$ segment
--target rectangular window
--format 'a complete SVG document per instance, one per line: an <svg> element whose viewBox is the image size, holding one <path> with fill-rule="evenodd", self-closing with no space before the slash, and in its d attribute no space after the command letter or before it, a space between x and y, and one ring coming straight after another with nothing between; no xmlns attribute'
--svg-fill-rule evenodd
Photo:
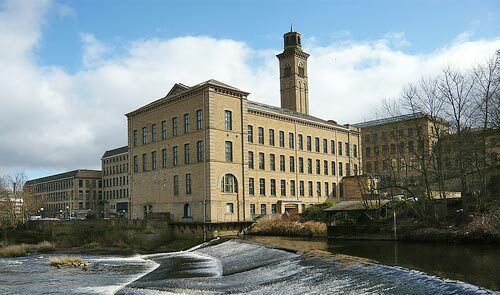
<svg viewBox="0 0 500 295"><path fill-rule="evenodd" d="M339 176L343 176L343 170L342 166L343 168L342 162L339 162L338 165L338 172Z"/></svg>
<svg viewBox="0 0 500 295"><path fill-rule="evenodd" d="M270 169L271 171L275 171L275 156L274 154L270 154Z"/></svg>
<svg viewBox="0 0 500 295"><path fill-rule="evenodd" d="M353 172L356 177L358 174L358 165L357 164L353 164Z"/></svg>
<svg viewBox="0 0 500 295"><path fill-rule="evenodd" d="M327 139L323 139L323 153L328 153L328 141Z"/></svg>
<svg viewBox="0 0 500 295"><path fill-rule="evenodd" d="M285 170L285 157L284 155L280 155L280 171L284 172Z"/></svg>
<svg viewBox="0 0 500 295"><path fill-rule="evenodd" d="M162 131L161 136L162 140L165 140L167 137L167 125L166 121L162 121L161 124Z"/></svg>
<svg viewBox="0 0 500 295"><path fill-rule="evenodd" d="M251 217L254 217L256 214L255 204L250 204L250 213Z"/></svg>
<svg viewBox="0 0 500 295"><path fill-rule="evenodd" d="M249 151L248 154L248 165L250 169L254 169L254 157L253 152Z"/></svg>
<svg viewBox="0 0 500 295"><path fill-rule="evenodd" d="M311 140L311 136L307 136L306 139L306 145L307 151L312 151Z"/></svg>
<svg viewBox="0 0 500 295"><path fill-rule="evenodd" d="M358 154L357 148L357 146L355 143L353 146L353 155L356 159Z"/></svg>
<svg viewBox="0 0 500 295"><path fill-rule="evenodd" d="M275 144L274 129L269 129L269 144L270 146L274 146Z"/></svg>
<svg viewBox="0 0 500 295"><path fill-rule="evenodd" d="M336 187L336 183L332 183L332 197L335 198L337 197L337 192L335 191L337 191Z"/></svg>
<svg viewBox="0 0 500 295"><path fill-rule="evenodd" d="M265 168L265 160L264 153L259 153L259 168L260 170L264 170Z"/></svg>
<svg viewBox="0 0 500 295"><path fill-rule="evenodd" d="M259 144L264 144L264 128L262 127L258 127L258 140Z"/></svg>
<svg viewBox="0 0 500 295"><path fill-rule="evenodd" d="M321 174L321 169L320 160L316 159L316 174Z"/></svg>
<svg viewBox="0 0 500 295"><path fill-rule="evenodd" d="M303 159L304 158L300 157L298 159L299 173L304 173L304 166Z"/></svg>
<svg viewBox="0 0 500 295"><path fill-rule="evenodd" d="M304 181L299 181L299 195L303 197L305 195L304 186Z"/></svg>
<svg viewBox="0 0 500 295"><path fill-rule="evenodd" d="M178 166L178 146L174 146L176 147L173 147L173 154L172 152L173 158L173 166Z"/></svg>
<svg viewBox="0 0 500 295"><path fill-rule="evenodd" d="M184 133L189 133L190 131L190 118L189 114L184 114Z"/></svg>
<svg viewBox="0 0 500 295"><path fill-rule="evenodd" d="M138 166L139 166L138 162L138 158L135 154L133 157L133 167L134 173L138 173Z"/></svg>
<svg viewBox="0 0 500 295"><path fill-rule="evenodd" d="M167 151L166 149L162 149L162 167L165 168L166 168L168 163L167 162Z"/></svg>
<svg viewBox="0 0 500 295"><path fill-rule="evenodd" d="M331 154L335 154L335 142L336 141L332 140L330 142L330 150Z"/></svg>
<svg viewBox="0 0 500 295"><path fill-rule="evenodd" d="M266 194L265 189L266 191L265 186L265 180L264 178L260 178L259 181L259 193L262 197L263 196Z"/></svg>
<svg viewBox="0 0 500 295"><path fill-rule="evenodd" d="M133 146L137 146L138 144L138 134L137 130L133 130Z"/></svg>
<svg viewBox="0 0 500 295"><path fill-rule="evenodd" d="M254 182L254 178L249 178L249 195L254 195L255 193Z"/></svg>
<svg viewBox="0 0 500 295"><path fill-rule="evenodd" d="M186 194L188 195L192 193L192 189L191 174L186 174L185 176L185 180Z"/></svg>
<svg viewBox="0 0 500 295"><path fill-rule="evenodd" d="M316 182L316 195L317 197L321 197L321 182Z"/></svg>
<svg viewBox="0 0 500 295"><path fill-rule="evenodd" d="M232 203L226 203L226 214L233 214L234 212L234 204Z"/></svg>
<svg viewBox="0 0 500 295"><path fill-rule="evenodd" d="M157 141L157 128L156 124L152 124L151 127L152 137L152 141L153 143Z"/></svg>
<svg viewBox="0 0 500 295"><path fill-rule="evenodd" d="M249 143L253 143L253 126L251 125L249 125L247 126L248 130L247 128L248 137L248 141Z"/></svg>
<svg viewBox="0 0 500 295"><path fill-rule="evenodd" d="M281 180L280 183L280 195L282 196L286 196L286 182L285 180Z"/></svg>
<svg viewBox="0 0 500 295"><path fill-rule="evenodd" d="M346 176L350 176L350 165L349 163L345 163L345 166Z"/></svg>
<svg viewBox="0 0 500 295"><path fill-rule="evenodd" d="M412 153L415 151L414 146L414 141L408 141L408 151Z"/></svg>
<svg viewBox="0 0 500 295"><path fill-rule="evenodd" d="M266 215L267 213L266 204L261 204L260 207L260 214L262 215Z"/></svg>
<svg viewBox="0 0 500 295"><path fill-rule="evenodd" d="M290 172L295 172L295 158L292 156L291 155L289 159L290 165Z"/></svg>
<svg viewBox="0 0 500 295"><path fill-rule="evenodd" d="M308 195L309 197L313 197L313 183L312 181L308 181Z"/></svg>
<svg viewBox="0 0 500 295"><path fill-rule="evenodd" d="M327 160L324 160L324 166L323 164L324 168L324 175L328 175L328 165L329 167L328 162Z"/></svg>
<svg viewBox="0 0 500 295"><path fill-rule="evenodd" d="M226 141L225 144L225 158L226 162L232 162L233 160L233 146L231 141Z"/></svg>
<svg viewBox="0 0 500 295"><path fill-rule="evenodd" d="M327 182L324 183L325 196L328 197L329 197L329 183Z"/></svg>
<svg viewBox="0 0 500 295"><path fill-rule="evenodd" d="M294 133L289 133L289 148L294 149L294 143L295 139L294 137Z"/></svg>
<svg viewBox="0 0 500 295"><path fill-rule="evenodd" d="M155 151L153 151L151 156L152 158L152 170L157 170L157 152Z"/></svg>
<svg viewBox="0 0 500 295"><path fill-rule="evenodd" d="M308 164L308 173L311 174L312 174L312 169L313 171L312 166L312 159L308 158L307 160Z"/></svg>
<svg viewBox="0 0 500 295"><path fill-rule="evenodd" d="M285 147L284 138L284 133L283 131L279 131L279 146L281 147Z"/></svg>
<svg viewBox="0 0 500 295"><path fill-rule="evenodd" d="M185 144L184 147L184 162L185 164L189 164L190 162L190 144Z"/></svg>
<svg viewBox="0 0 500 295"><path fill-rule="evenodd" d="M225 112L224 123L225 121L225 130L232 130L232 112L227 110Z"/></svg>
<svg viewBox="0 0 500 295"><path fill-rule="evenodd" d="M198 162L202 162L204 159L204 148L203 141L197 141L197 160Z"/></svg>
<svg viewBox="0 0 500 295"><path fill-rule="evenodd" d="M142 130L142 144L147 144L147 127L143 127Z"/></svg>
<svg viewBox="0 0 500 295"><path fill-rule="evenodd" d="M336 174L336 166L335 168L336 164L335 161L331 161L331 173L334 177Z"/></svg>
<svg viewBox="0 0 500 295"><path fill-rule="evenodd" d="M320 142L318 137L315 137L315 150L316 152L320 152Z"/></svg>
<svg viewBox="0 0 500 295"><path fill-rule="evenodd" d="M196 113L196 128L197 130L201 130L203 126L203 114L202 110L197 110Z"/></svg>
<svg viewBox="0 0 500 295"><path fill-rule="evenodd" d="M291 196L295 196L296 194L296 187L295 180L290 180L290 194Z"/></svg>
<svg viewBox="0 0 500 295"><path fill-rule="evenodd" d="M272 212L270 213L275 214L277 213L277 205L275 204L271 204L271 210Z"/></svg>
<svg viewBox="0 0 500 295"><path fill-rule="evenodd" d="M345 143L345 154L346 156L350 156L350 148L349 143Z"/></svg>
<svg viewBox="0 0 500 295"><path fill-rule="evenodd" d="M142 162L143 166L142 168L143 172L147 171L147 155L145 152L142 156L143 164Z"/></svg>
<svg viewBox="0 0 500 295"><path fill-rule="evenodd" d="M172 135L177 137L178 133L177 117L173 117L172 120Z"/></svg>
<svg viewBox="0 0 500 295"><path fill-rule="evenodd" d="M303 150L303 136L304 135L300 134L298 136L298 148L299 150Z"/></svg>
<svg viewBox="0 0 500 295"><path fill-rule="evenodd" d="M173 189L174 195L179 195L179 182L178 175L174 175L173 182Z"/></svg>
<svg viewBox="0 0 500 295"><path fill-rule="evenodd" d="M270 182L270 192L271 196L276 196L276 181L275 179L271 179Z"/></svg>
<svg viewBox="0 0 500 295"><path fill-rule="evenodd" d="M338 144L338 153L341 157L342 155L342 142L339 141Z"/></svg>

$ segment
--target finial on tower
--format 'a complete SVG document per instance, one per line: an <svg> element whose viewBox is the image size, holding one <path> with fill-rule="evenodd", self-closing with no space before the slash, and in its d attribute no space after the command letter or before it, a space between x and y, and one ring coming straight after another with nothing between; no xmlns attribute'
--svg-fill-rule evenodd
<svg viewBox="0 0 500 295"><path fill-rule="evenodd" d="M291 23L290 32L293 32L293 23Z"/></svg>

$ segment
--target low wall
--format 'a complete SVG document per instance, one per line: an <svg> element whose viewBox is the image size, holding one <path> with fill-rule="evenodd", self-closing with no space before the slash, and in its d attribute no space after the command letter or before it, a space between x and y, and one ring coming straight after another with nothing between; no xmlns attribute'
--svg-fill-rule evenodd
<svg viewBox="0 0 500 295"><path fill-rule="evenodd" d="M91 244L97 244L108 247L130 247L134 249L152 250L161 248L178 241L201 241L221 236L236 236L252 223L248 222L216 223L172 223L162 220L131 220L111 219L109 220L59 221L31 221L24 227L18 230L7 233L7 238L13 243L35 243L46 240L55 242L61 245L69 247L78 247Z"/></svg>

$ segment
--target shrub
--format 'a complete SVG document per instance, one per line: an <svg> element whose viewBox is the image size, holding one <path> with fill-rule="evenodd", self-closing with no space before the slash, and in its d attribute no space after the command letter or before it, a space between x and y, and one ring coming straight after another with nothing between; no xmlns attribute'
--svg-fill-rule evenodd
<svg viewBox="0 0 500 295"><path fill-rule="evenodd" d="M317 221L322 222L326 219L326 215L324 211L326 209L332 206L336 203L332 201L328 201L324 203L311 205L305 208L305 209L300 216L302 220L309 221Z"/></svg>
<svg viewBox="0 0 500 295"><path fill-rule="evenodd" d="M255 234L270 235L297 236L304 236L315 237L326 236L326 224L321 222L311 221L302 221L286 219L261 219L250 229L249 233Z"/></svg>
<svg viewBox="0 0 500 295"><path fill-rule="evenodd" d="M57 257L53 257L49 258L49 262L51 266L58 267L76 267L87 266L89 263L81 258L82 257L74 256L61 256Z"/></svg>
<svg viewBox="0 0 500 295"><path fill-rule="evenodd" d="M27 252L27 248L25 244L20 244L18 245L12 245L4 247L0 249L0 257L17 257L26 255L28 251Z"/></svg>
<svg viewBox="0 0 500 295"><path fill-rule="evenodd" d="M55 244L52 243L47 241L43 241L35 245L30 245L27 247L31 250L30 252L35 251L33 252L45 253L55 251Z"/></svg>

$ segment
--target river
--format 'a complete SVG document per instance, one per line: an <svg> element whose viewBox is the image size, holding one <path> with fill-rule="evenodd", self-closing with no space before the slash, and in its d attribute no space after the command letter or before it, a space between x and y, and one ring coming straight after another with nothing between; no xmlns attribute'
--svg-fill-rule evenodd
<svg viewBox="0 0 500 295"><path fill-rule="evenodd" d="M328 242L324 240L310 240L272 237L252 237L249 241L231 240L190 251L126 257L100 256L83 256L92 263L90 270L50 268L48 258L55 255L34 255L21 258L0 259L0 294L115 294L119 295L194 294L497 294L499 275L498 267L499 257L498 247L474 247L421 244L405 244L390 242ZM361 260L303 256L298 253L276 249L262 243L297 249L317 249L339 254L346 254L376 260L380 263L372 263Z"/></svg>

